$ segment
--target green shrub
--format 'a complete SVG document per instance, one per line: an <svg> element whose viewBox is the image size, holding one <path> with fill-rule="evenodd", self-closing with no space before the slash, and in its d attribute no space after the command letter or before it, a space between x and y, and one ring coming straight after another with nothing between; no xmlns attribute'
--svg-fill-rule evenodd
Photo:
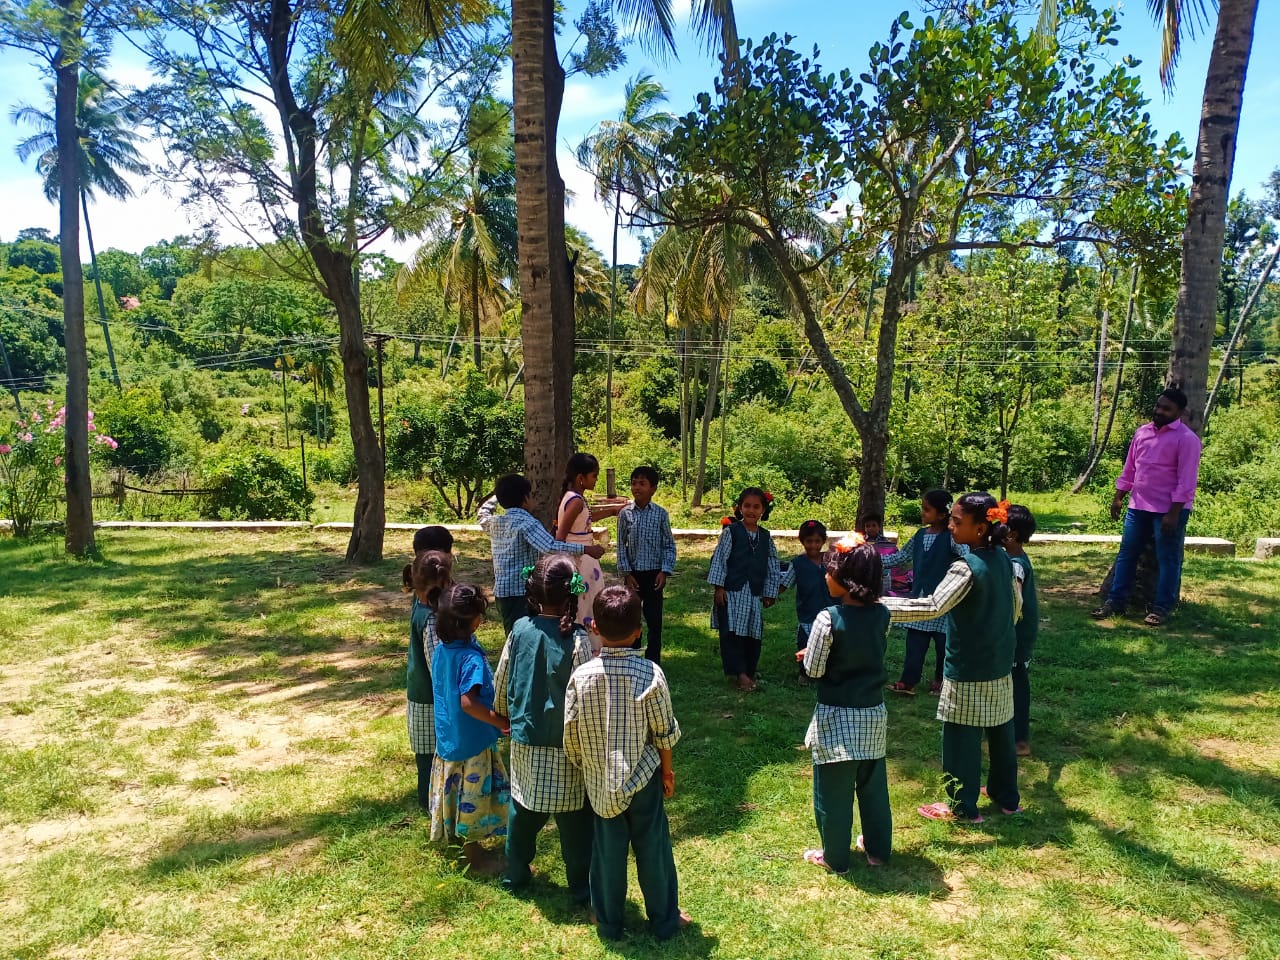
<svg viewBox="0 0 1280 960"><path fill-rule="evenodd" d="M344 439L328 447L308 453L308 468L310 477L318 482L330 482L346 485L356 482L358 475L354 454L349 438Z"/></svg>
<svg viewBox="0 0 1280 960"><path fill-rule="evenodd" d="M120 394L107 397L98 407L99 425L116 440L118 446L105 452L105 459L114 466L122 467L140 476L148 476L175 467L194 447L187 421L166 412L160 390L153 387L131 387Z"/></svg>
<svg viewBox="0 0 1280 960"><path fill-rule="evenodd" d="M330 441L334 438L333 404L327 401L319 402L311 398L303 399L300 408L300 414L298 424L301 430L321 441Z"/></svg>
<svg viewBox="0 0 1280 960"><path fill-rule="evenodd" d="M211 518L246 520L292 520L307 519L314 496L304 485L300 473L270 454L260 451L239 451L213 463L205 475L204 486L213 491L207 496L205 509Z"/></svg>

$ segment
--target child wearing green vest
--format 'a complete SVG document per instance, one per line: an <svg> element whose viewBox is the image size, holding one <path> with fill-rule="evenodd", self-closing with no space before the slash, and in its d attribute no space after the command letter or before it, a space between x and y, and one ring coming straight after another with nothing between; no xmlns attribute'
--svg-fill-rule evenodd
<svg viewBox="0 0 1280 960"><path fill-rule="evenodd" d="M1014 703L1014 730L1017 755L1022 757L1031 755L1029 732L1030 687L1029 668L1039 625L1038 602L1034 572L1024 547L1036 531L1036 521L1030 510L1023 505L1011 505L1008 510L1007 530L1004 545L1014 565L1015 574L1021 580L1022 614L1015 627L1016 646L1012 675Z"/></svg>
<svg viewBox="0 0 1280 960"><path fill-rule="evenodd" d="M774 605L781 586L781 572L776 550L768 530L759 524L768 519L773 507L773 496L758 486L741 490L734 507L734 518L724 518L721 537L713 554L707 580L715 588L711 624L719 633L723 673L743 693L757 690L756 676L763 641L763 609Z"/></svg>
<svg viewBox="0 0 1280 960"><path fill-rule="evenodd" d="M950 532L956 543L971 548L965 557L952 563L941 583L930 595L914 598L887 598L883 601L895 621L912 622L952 614L947 636L942 689L937 716L943 723L942 763L949 802L921 806L917 812L929 819L979 823L984 819L978 811L984 735L988 744L990 764L986 785L987 796L1007 815L1020 812L1013 720L1013 689L1011 671L1016 645L1014 625L1020 612L1021 600L1012 562L1003 548L1008 502L998 503L986 492L964 494L951 509Z"/></svg>
<svg viewBox="0 0 1280 960"><path fill-rule="evenodd" d="M585 630L580 624L580 598L589 589L572 558L559 554L545 554L528 573L526 591L531 615L516 620L504 646L495 676L495 702L509 720L511 729L510 760L511 809L506 844L507 865L503 883L509 890L518 890L530 883L537 836L550 818L555 817L568 888L575 904L586 907L590 900L589 877L594 823L581 770L569 762L563 748L565 694L573 670L591 660L594 650Z"/></svg>
<svg viewBox="0 0 1280 960"><path fill-rule="evenodd" d="M438 642L435 630L435 613L440 591L451 582L453 558L450 552L431 545L442 541L428 540L429 545L422 551L415 550L415 560L403 568L402 581L405 591L412 593L409 643L406 676L406 720L410 745L415 757L417 773L417 796L419 805L424 811L429 810L431 777L436 745L434 722L434 700L430 668L431 658ZM415 535L415 549L419 539Z"/></svg>
<svg viewBox="0 0 1280 960"><path fill-rule="evenodd" d="M890 617L887 609L879 602L883 589L883 567L878 549L857 534L840 542L827 556L826 581L832 595L842 597L841 603L817 613L805 648L796 654L807 674L816 681L817 703L805 740L813 756L814 813L823 847L805 851L803 859L841 875L849 870L853 804L856 795L862 831L854 845L872 867L882 865L890 856L892 828L886 769L887 714L882 693L885 677L884 661Z"/></svg>

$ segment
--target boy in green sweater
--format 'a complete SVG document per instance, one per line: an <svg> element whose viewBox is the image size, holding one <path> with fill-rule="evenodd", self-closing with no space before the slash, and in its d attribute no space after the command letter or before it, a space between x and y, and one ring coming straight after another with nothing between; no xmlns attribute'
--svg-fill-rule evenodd
<svg viewBox="0 0 1280 960"><path fill-rule="evenodd" d="M840 542L826 557L826 582L831 595L841 597L841 603L817 613L805 648L796 654L808 676L816 680L817 704L805 740L813 756L814 812L823 848L804 851L805 860L842 875L849 869L853 803L856 794L862 830L854 845L874 868L890 857L892 828L886 769L887 714L882 693L885 680L884 658L891 615L879 601L883 590L883 564L877 548L856 535Z"/></svg>

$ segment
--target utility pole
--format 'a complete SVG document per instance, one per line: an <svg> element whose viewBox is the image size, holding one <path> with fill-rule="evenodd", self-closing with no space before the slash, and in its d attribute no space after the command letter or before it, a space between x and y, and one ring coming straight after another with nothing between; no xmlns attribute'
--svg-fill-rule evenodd
<svg viewBox="0 0 1280 960"><path fill-rule="evenodd" d="M284 412L284 429L285 433L286 451L290 448L289 420L288 411L287 383L288 377L288 356L281 350L279 362L282 376L282 388Z"/></svg>

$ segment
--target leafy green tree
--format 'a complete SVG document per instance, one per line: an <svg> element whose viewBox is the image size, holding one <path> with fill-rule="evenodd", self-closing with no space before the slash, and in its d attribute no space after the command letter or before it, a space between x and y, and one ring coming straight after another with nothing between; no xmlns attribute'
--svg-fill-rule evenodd
<svg viewBox="0 0 1280 960"><path fill-rule="evenodd" d="M27 267L41 275L53 275L62 273L58 245L49 241L30 238L21 238L7 245L7 257L10 268Z"/></svg>
<svg viewBox="0 0 1280 960"><path fill-rule="evenodd" d="M1083 39L1063 48L1023 31L1012 14L994 13L958 20L928 18L916 29L904 14L891 27L889 42L873 45L866 72L831 74L774 35L746 48L736 67L717 85L718 101L703 93L697 109L681 120L668 147L672 160L660 213L673 222L725 222L750 231L771 251L799 313L811 348L861 439L860 512L883 510L898 328L914 275L929 262L966 251L1024 246L1053 247L1069 241L1110 242L1176 188L1177 141L1157 146L1136 77L1125 62L1099 69L1099 51L1110 45L1116 26L1114 12L1096 13L1082 4L1077 15ZM860 394L832 347L810 281L830 257L870 257L878 247L888 252L889 268L881 295L874 383L869 400ZM839 240L812 254L788 227L796 210L827 210L856 190L858 206L848 205ZM1044 233L1011 239L1007 227L1031 216L1044 218Z"/></svg>
<svg viewBox="0 0 1280 960"><path fill-rule="evenodd" d="M390 230L406 236L422 229L435 211L441 170L462 139L421 119L427 100L456 76L495 60L488 38L458 31L441 46L401 48L383 44L378 71L353 67L337 55L352 38L339 21L341 7L317 0L275 0L267 5L243 0L212 6L180 0L148 0L143 9L153 68L163 80L148 93L148 116L175 158L169 171L194 197L214 205L224 221L249 232L268 231L282 244L301 253L287 266L297 269L330 301L337 316L349 428L360 481L346 559L366 564L381 559L385 524L384 463L370 409L368 363L357 281L360 251Z"/></svg>
<svg viewBox="0 0 1280 960"><path fill-rule="evenodd" d="M63 353L61 306L59 299L36 272L29 267L23 266L0 272L0 347L4 348L7 365L1 368L17 407L21 412L20 390L37 391L46 389L48 375L61 371Z"/></svg>
<svg viewBox="0 0 1280 960"><path fill-rule="evenodd" d="M95 277L109 286L117 297L132 297L139 298L153 286L152 278L141 268L139 255L112 248L104 251L97 255L94 265Z"/></svg>

